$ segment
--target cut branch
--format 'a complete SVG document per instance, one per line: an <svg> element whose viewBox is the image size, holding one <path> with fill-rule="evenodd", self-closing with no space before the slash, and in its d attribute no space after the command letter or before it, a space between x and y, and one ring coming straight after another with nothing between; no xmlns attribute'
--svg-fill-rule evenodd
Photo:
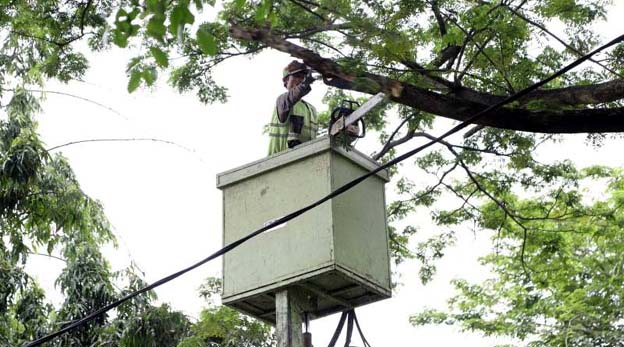
<svg viewBox="0 0 624 347"><path fill-rule="evenodd" d="M231 26L230 33L235 39L262 42L268 46L302 60L325 77L329 85L369 94L375 94L381 91L387 94L392 101L426 112L452 119L462 121L486 108L488 104L476 102L452 95L439 94L407 83L370 73L362 73L356 76L345 72L339 64L312 51L274 35L268 29L246 28ZM624 132L624 108L555 110L545 110L535 111L524 109L502 107L494 114L488 114L475 122L482 125L513 130L544 133ZM535 91L522 100L540 100L534 95L548 96L552 98L557 94L564 95L568 93L571 98L581 100L580 95L584 91L590 94L593 100L618 100L624 98L624 80L616 80L599 85L564 88L554 91ZM607 85L615 89L608 90Z"/></svg>

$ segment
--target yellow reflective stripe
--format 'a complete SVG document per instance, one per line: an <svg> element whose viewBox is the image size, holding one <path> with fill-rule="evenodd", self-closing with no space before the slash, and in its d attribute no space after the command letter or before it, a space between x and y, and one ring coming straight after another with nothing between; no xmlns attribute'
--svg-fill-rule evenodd
<svg viewBox="0 0 624 347"><path fill-rule="evenodd" d="M301 127L304 129L318 129L318 127L316 124L306 125L305 124ZM281 125L279 126L275 124L271 123L270 126L276 128L285 128L290 126L288 125Z"/></svg>
<svg viewBox="0 0 624 347"><path fill-rule="evenodd" d="M269 133L270 138L271 137L282 138L286 138L290 135L285 133L283 134Z"/></svg>
<svg viewBox="0 0 624 347"><path fill-rule="evenodd" d="M269 126L276 127L288 127L289 125L289 123L270 123Z"/></svg>

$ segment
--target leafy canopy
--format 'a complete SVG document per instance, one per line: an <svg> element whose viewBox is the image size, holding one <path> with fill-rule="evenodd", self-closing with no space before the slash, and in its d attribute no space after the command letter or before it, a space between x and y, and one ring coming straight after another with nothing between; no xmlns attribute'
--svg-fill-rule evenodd
<svg viewBox="0 0 624 347"><path fill-rule="evenodd" d="M194 91L202 102L225 102L228 92L211 77L216 66L226 60L274 49L301 59L325 76L325 83L333 87L325 102L334 106L351 91L369 94L384 91L393 102L367 118L383 145L373 156L383 162L393 157L405 143L431 139L442 117L458 121L545 77L605 40L590 28L605 17L608 0L504 0L499 2L458 0L345 0L119 1L0 1L0 95L10 103L0 105L8 117L0 126L0 208L2 240L1 323L2 338L20 341L39 335L48 317L70 319L82 313L76 307L102 304L119 294L111 287L110 271L96 249L113 238L99 204L82 193L63 156L48 154L36 136L34 116L38 103L27 89L53 78L63 81L81 78L88 67L85 50L100 51L114 46L140 52L127 63L128 92L153 85L163 73L179 92ZM492 279L476 284L464 279L454 282L458 292L445 311L428 310L412 317L413 324L447 323L488 334L510 336L536 346L614 345L622 341L620 277L621 171L600 167L578 170L570 160L539 161L539 148L562 140L560 133L586 133L594 145L610 139L605 133L623 131L624 45L620 43L578 70L480 120L480 125L395 170L397 199L389 204L390 244L396 264L413 257L422 264L419 274L424 283L436 274L436 262L455 241L456 233L469 227L493 231L495 251L481 260L493 273ZM140 340L157 341L157 336L131 335L139 321L158 327L174 327L187 346L229 341L268 341L267 332L224 308L209 308L189 331L189 323L169 309L136 304L138 308L126 310L114 325L86 330L66 338L85 343L107 336L111 345ZM29 252L40 246L50 252L59 246L69 263L59 282L68 300L58 313L44 303L44 295L22 270ZM436 226L426 238L409 217L428 212ZM582 187L609 182L605 193L592 200ZM99 285L83 287L71 281L76 276L97 276ZM255 331L250 340L228 335L225 331ZM96 296L73 295L81 290ZM235 323L222 326L222 320Z"/></svg>

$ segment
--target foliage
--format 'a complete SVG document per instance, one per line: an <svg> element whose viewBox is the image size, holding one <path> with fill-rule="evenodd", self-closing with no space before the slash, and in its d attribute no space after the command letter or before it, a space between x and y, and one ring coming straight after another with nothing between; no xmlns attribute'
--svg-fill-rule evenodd
<svg viewBox="0 0 624 347"><path fill-rule="evenodd" d="M487 335L501 335L527 341L529 346L620 346L624 335L622 303L624 278L620 253L624 244L621 229L624 217L621 207L624 181L621 171L602 168L592 168L579 174L584 178L597 174L608 178L608 198L590 201L578 190L561 191L549 199L538 204L533 200L516 198L512 207L522 213L523 228L488 203L480 222L491 228L500 228L501 232L493 237L493 242L497 245L496 252L482 258L481 263L490 269L493 277L476 285L466 280L453 281L457 293L449 302L449 311L427 310L410 318L413 324L455 324L466 330L480 331ZM551 218L540 218L545 208L549 211Z"/></svg>
<svg viewBox="0 0 624 347"><path fill-rule="evenodd" d="M90 198L83 192L64 156L49 154L39 139L33 117L38 108L37 100L24 90L17 90L5 108L8 119L0 122L0 265L0 346L17 346L47 334L108 304L129 290L134 290L146 284L130 268L116 276L130 281L128 288L120 291L114 287L115 276L100 252L100 246L115 241L100 203ZM166 305L155 307L150 304L156 298L152 293L117 309L117 317L111 320L106 314L52 342L49 346L176 346L178 341L188 333L189 321L183 314L173 311ZM34 254L54 257L66 263L56 282L65 300L58 309L46 302L45 293L24 269L29 257Z"/></svg>
<svg viewBox="0 0 624 347"><path fill-rule="evenodd" d="M223 306L215 305L215 298L221 291L221 283L219 279L209 277L200 289L200 295L206 299L209 305L200 314L200 318L191 328L192 332L191 336L181 341L178 347L232 347L236 346L249 347L269 347L275 345L275 338L271 331L270 326L241 314L230 308Z"/></svg>
<svg viewBox="0 0 624 347"><path fill-rule="evenodd" d="M431 139L440 125L439 116L459 120L545 77L603 41L590 27L605 17L608 0L504 0L499 2L456 0L210 0L34 1L0 1L0 95L11 101L1 106L9 117L0 124L0 230L1 234L0 265L0 331L4 344L32 338L59 321L76 318L84 307L102 304L121 294L113 289L110 270L97 251L102 244L113 240L100 204L83 194L64 157L47 153L36 135L34 116L39 104L25 89L51 78L63 81L81 78L88 66L84 47L96 52L114 46L138 52L127 64L128 92L154 85L164 74L179 92L194 91L202 102L224 102L228 92L212 78L216 66L231 58L254 55L270 47L300 58L324 74L326 84L336 87L325 98L330 107L343 98L362 98L347 91L367 93L386 92L393 101L367 119L384 146L374 155L384 163L402 150L402 144ZM544 143L556 144L565 138L556 132L589 132L588 141L598 143L608 138L599 132L623 131L613 120L623 113L624 47L621 43L591 63L548 84L545 88L501 109L483 124L497 127L475 127L391 171L395 178L397 199L388 205L390 244L395 264L411 258L421 262L420 278L424 283L434 278L437 261L455 241L455 235L466 229L494 231L495 252L482 260L494 277L478 285L461 279L455 282L458 292L447 311L427 311L413 317L413 324L448 323L490 334L510 336L537 345L616 345L622 341L619 247L621 173L608 167L580 170L562 156L558 161L540 162L539 149ZM164 306L152 307L149 298L120 309L118 319L94 322L94 328L67 337L67 343L131 344L140 328L142 340L168 345L172 342L155 333L173 327L184 346L266 343L272 340L267 329L227 309L210 306L190 329L188 320ZM43 293L23 270L29 252L42 247L49 253L61 249L69 264L58 282L68 299L59 312L45 303ZM589 199L581 187L599 184L610 179L609 199ZM409 218L428 213L436 226L431 230L419 230ZM559 37L547 29L555 21L564 27ZM72 274L100 282L83 285ZM617 115L600 119L601 112Z"/></svg>
<svg viewBox="0 0 624 347"><path fill-rule="evenodd" d="M103 242L112 241L112 235L99 203L91 199L83 193L65 159L59 155L52 156L45 150L36 133L36 124L32 114L38 110L38 102L23 90L15 93L5 108L9 119L0 122L0 228L3 285L0 292L3 337L8 339L2 343L17 345L19 341L32 339L65 319L72 319L84 312L110 300L111 293L105 281L100 281L108 275L96 247ZM42 248L50 255L59 244L62 248L68 265L58 283L67 296L79 301L65 304L59 313L50 315L53 310L44 300L44 294L33 279L23 270L29 255ZM90 337L78 334L68 337L82 342L90 340Z"/></svg>

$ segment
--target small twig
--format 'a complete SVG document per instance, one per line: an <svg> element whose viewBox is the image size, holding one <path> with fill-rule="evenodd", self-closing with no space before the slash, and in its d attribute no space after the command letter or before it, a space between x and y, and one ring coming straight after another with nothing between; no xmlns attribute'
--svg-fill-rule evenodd
<svg viewBox="0 0 624 347"><path fill-rule="evenodd" d="M457 152L451 147L447 146L448 150L455 155L460 165L464 170L469 178L478 189L487 197L493 202L504 212L506 216L509 216L512 220L517 225L522 229L523 233L523 240L521 250L520 259L522 267L526 276L530 278L530 274L527 269L533 270L526 265L525 258L526 243L528 236L528 230L526 226L519 221L516 215L505 206L505 204L492 195L489 191L486 190L474 176L472 172L463 161Z"/></svg>
<svg viewBox="0 0 624 347"><path fill-rule="evenodd" d="M560 38L556 35L550 31L544 26L534 21L520 13L518 10L512 8L507 5L503 6L519 18L532 25L538 28L553 38L560 43L565 47L573 52L578 56L582 56L585 54L580 51ZM620 78L624 78L624 75L621 74L598 61L590 57L588 60L598 65L607 71L619 77Z"/></svg>
<svg viewBox="0 0 624 347"><path fill-rule="evenodd" d="M303 9L307 12L317 17L323 21L325 22L326 20L323 16L313 11L309 8L300 3L296 0L289 0L293 3L299 7Z"/></svg>
<svg viewBox="0 0 624 347"><path fill-rule="evenodd" d="M18 31L12 30L10 33L32 39L44 41L57 46L60 48L63 48L68 45L88 35L94 34L94 32L81 33L81 35L74 36L69 38L65 41L58 41L44 37L36 36L22 31Z"/></svg>
<svg viewBox="0 0 624 347"><path fill-rule="evenodd" d="M41 253L35 252L29 252L29 254L34 255L42 256L52 258L66 263L67 261L67 260L57 256L50 254Z"/></svg>
<svg viewBox="0 0 624 347"><path fill-rule="evenodd" d="M323 25L314 27L304 30L296 32L287 32L279 30L274 31L278 33L284 35L288 37L304 37L315 34L328 31L336 31L340 30L351 29L352 25L349 23L344 23L340 24L335 24Z"/></svg>
<svg viewBox="0 0 624 347"><path fill-rule="evenodd" d="M505 73L498 65L485 51L486 45L482 45L478 43L474 37L453 18L447 14L444 15L459 29L468 37L469 37L472 43L476 46L478 50L476 55L482 54L490 63L494 67L498 70L501 76L506 83L507 84L508 92L515 93L515 89L509 80Z"/></svg>
<svg viewBox="0 0 624 347"><path fill-rule="evenodd" d="M479 208L470 202L469 203L469 198L465 197L459 192L447 183L443 183L443 186L450 191L463 202L462 206L468 205L470 207L475 210L481 212L479 213L483 213ZM469 197L472 197L475 193L479 191L479 189L475 189L474 191L470 193ZM460 209L456 209L455 211L459 210Z"/></svg>
<svg viewBox="0 0 624 347"><path fill-rule="evenodd" d="M340 55L344 57L348 57L348 56L338 49L329 44L319 40L311 38L312 37L305 37L300 39L305 40L313 42L321 45L327 48L336 52Z"/></svg>
<svg viewBox="0 0 624 347"><path fill-rule="evenodd" d="M307 4L314 6L315 6L326 11L337 15L342 17L346 17L345 15L339 12L334 9L328 7L316 2L308 0L298 0L300 1Z"/></svg>
<svg viewBox="0 0 624 347"><path fill-rule="evenodd" d="M391 148L395 147L399 143L395 144L392 141L400 129L411 119L417 114L412 112L409 116L404 119L394 131L391 135L386 142L386 143L379 153L374 155L372 159L377 160L387 153ZM404 142L407 141L406 139Z"/></svg>

